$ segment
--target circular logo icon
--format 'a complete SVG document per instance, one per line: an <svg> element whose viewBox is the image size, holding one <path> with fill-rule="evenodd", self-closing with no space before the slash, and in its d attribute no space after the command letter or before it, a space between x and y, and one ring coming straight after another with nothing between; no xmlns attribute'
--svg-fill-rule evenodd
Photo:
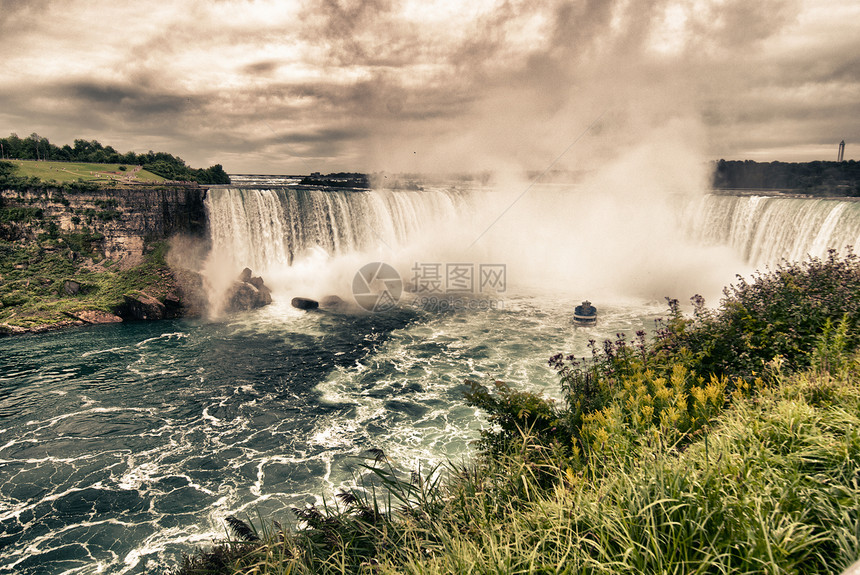
<svg viewBox="0 0 860 575"><path fill-rule="evenodd" d="M403 292L403 284L399 274L392 266L382 262L374 262L365 265L357 272L353 280L352 290L356 303L365 310L373 312L387 311L395 307Z"/></svg>

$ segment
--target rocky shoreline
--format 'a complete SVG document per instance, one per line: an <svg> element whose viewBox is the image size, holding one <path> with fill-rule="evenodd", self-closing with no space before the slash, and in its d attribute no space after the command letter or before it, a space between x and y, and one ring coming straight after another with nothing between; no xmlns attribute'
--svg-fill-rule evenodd
<svg viewBox="0 0 860 575"><path fill-rule="evenodd" d="M204 286L204 278L198 273L188 270L179 270L163 275L166 284L157 287L166 292L165 296L158 298L143 290L136 290L123 295L123 302L114 308L112 312L96 309L61 312L67 319L34 324L26 327L0 321L0 337L43 333L75 327L128 322L203 317L209 313L210 304ZM229 288L225 296L224 312L235 313L260 308L272 303L271 291L261 276L254 276L252 270L245 268Z"/></svg>

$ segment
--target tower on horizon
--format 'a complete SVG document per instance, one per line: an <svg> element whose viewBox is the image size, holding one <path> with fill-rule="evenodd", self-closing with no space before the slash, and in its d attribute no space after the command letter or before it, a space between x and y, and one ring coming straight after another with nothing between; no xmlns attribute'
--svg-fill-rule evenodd
<svg viewBox="0 0 860 575"><path fill-rule="evenodd" d="M844 140L842 140L839 145L838 156L837 162L842 162L844 159L844 154L845 144Z"/></svg>

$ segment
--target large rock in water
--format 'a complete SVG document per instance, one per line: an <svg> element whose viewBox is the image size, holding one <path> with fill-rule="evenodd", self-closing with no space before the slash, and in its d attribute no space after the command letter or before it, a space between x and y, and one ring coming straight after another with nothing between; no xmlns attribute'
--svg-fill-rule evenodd
<svg viewBox="0 0 860 575"><path fill-rule="evenodd" d="M158 300L142 291L138 291L123 296L125 303L121 315L129 319L140 320L156 320L163 319L167 316L165 305Z"/></svg>
<svg viewBox="0 0 860 575"><path fill-rule="evenodd" d="M268 305L272 302L271 291L265 284L261 277L254 277L250 268L245 268L240 275L238 280L234 282L227 294L227 299L226 310L233 312L254 309Z"/></svg>
<svg viewBox="0 0 860 575"><path fill-rule="evenodd" d="M199 273L188 269L177 269L173 271L176 282L177 291L168 294L164 300L169 313L174 308L178 317L201 317L206 315L208 304L208 297L205 289L203 276ZM176 299L178 299L179 309L176 309Z"/></svg>
<svg viewBox="0 0 860 575"><path fill-rule="evenodd" d="M315 300L309 298L299 297L294 297L291 301L292 307L303 310L310 310L319 308L319 303Z"/></svg>

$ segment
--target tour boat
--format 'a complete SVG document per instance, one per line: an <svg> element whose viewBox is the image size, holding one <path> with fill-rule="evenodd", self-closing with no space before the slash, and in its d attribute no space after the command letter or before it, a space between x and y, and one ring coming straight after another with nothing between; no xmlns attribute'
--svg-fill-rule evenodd
<svg viewBox="0 0 860 575"><path fill-rule="evenodd" d="M597 316L597 309L593 306L592 306L590 301L586 300L580 305L576 306L573 317L575 322L582 324L592 324L596 322Z"/></svg>

